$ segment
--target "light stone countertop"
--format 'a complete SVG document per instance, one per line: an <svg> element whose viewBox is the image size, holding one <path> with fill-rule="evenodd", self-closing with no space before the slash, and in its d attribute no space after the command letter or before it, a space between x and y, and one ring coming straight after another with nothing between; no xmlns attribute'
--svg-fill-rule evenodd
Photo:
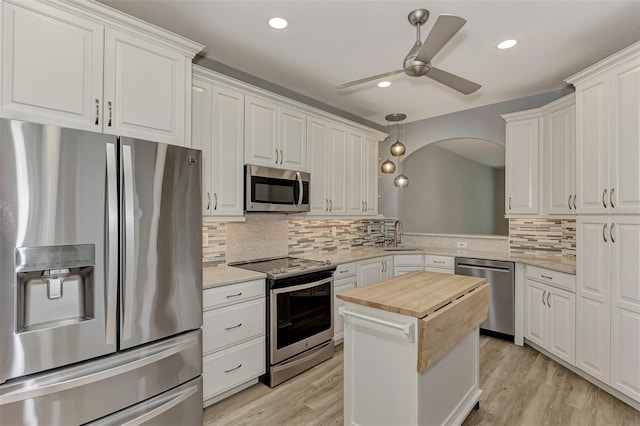
<svg viewBox="0 0 640 426"><path fill-rule="evenodd" d="M203 268L203 289L211 288L243 282L258 279L262 279L266 278L266 274L259 272L249 270L226 265L221 265L219 266L211 266Z"/></svg>
<svg viewBox="0 0 640 426"><path fill-rule="evenodd" d="M328 260L336 265L390 255L407 254L419 254L440 255L456 257L466 257L492 260L513 261L575 275L576 271L576 265L575 258L569 257L537 255L515 254L502 251L498 252L469 250L464 250L430 247L420 247L416 250L401 251L395 250L391 251L387 251L380 247L363 247L358 248L329 251L299 255L293 255L296 257L323 261Z"/></svg>

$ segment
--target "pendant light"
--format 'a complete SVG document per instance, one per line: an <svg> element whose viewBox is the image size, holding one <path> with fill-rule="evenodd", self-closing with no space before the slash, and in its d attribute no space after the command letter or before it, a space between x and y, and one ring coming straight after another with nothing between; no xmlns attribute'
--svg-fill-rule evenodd
<svg viewBox="0 0 640 426"><path fill-rule="evenodd" d="M406 146L400 141L401 135L401 123L407 118L406 114L398 113L386 115L385 119L389 122L393 122L397 123L397 141L391 146L390 151L393 156L401 157L406 153ZM399 158L401 173L394 178L394 186L401 188L407 187L409 184L409 179L403 172L402 159ZM394 164L388 160L381 165L384 167L386 163L391 163L394 167L389 173L395 172L395 164Z"/></svg>
<svg viewBox="0 0 640 426"><path fill-rule="evenodd" d="M381 164L381 169L382 173L391 173L395 172L396 167L394 162L393 162L387 158L388 159ZM389 122L387 119L387 131L388 133L389 126Z"/></svg>

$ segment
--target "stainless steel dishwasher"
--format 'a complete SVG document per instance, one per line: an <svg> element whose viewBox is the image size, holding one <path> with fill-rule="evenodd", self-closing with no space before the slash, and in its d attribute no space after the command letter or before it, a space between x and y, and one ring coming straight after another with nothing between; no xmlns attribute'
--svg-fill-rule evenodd
<svg viewBox="0 0 640 426"><path fill-rule="evenodd" d="M513 341L515 327L514 320L514 301L515 269L514 262L488 260L482 259L455 257L455 274L485 278L490 287L489 311L487 320L480 325L480 329L487 334Z"/></svg>

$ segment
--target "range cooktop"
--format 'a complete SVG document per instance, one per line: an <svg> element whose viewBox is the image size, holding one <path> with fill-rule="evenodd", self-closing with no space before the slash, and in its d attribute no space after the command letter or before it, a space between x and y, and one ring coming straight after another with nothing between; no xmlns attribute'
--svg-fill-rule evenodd
<svg viewBox="0 0 640 426"><path fill-rule="evenodd" d="M272 279L281 278L297 275L322 271L335 269L335 265L333 265L328 261L321 261L305 259L293 257L284 257L280 258L262 259L253 261L233 263L230 265L259 272L267 273L268 278Z"/></svg>

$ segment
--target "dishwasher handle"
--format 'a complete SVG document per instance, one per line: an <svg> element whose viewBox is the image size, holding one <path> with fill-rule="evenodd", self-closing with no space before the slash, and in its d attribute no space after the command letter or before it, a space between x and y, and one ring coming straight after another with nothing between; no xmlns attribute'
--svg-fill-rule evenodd
<svg viewBox="0 0 640 426"><path fill-rule="evenodd" d="M457 263L455 268L461 268L470 269L481 270L499 272L506 273L510 273L511 269L510 268L502 267L497 267L483 266L473 265L462 263Z"/></svg>

